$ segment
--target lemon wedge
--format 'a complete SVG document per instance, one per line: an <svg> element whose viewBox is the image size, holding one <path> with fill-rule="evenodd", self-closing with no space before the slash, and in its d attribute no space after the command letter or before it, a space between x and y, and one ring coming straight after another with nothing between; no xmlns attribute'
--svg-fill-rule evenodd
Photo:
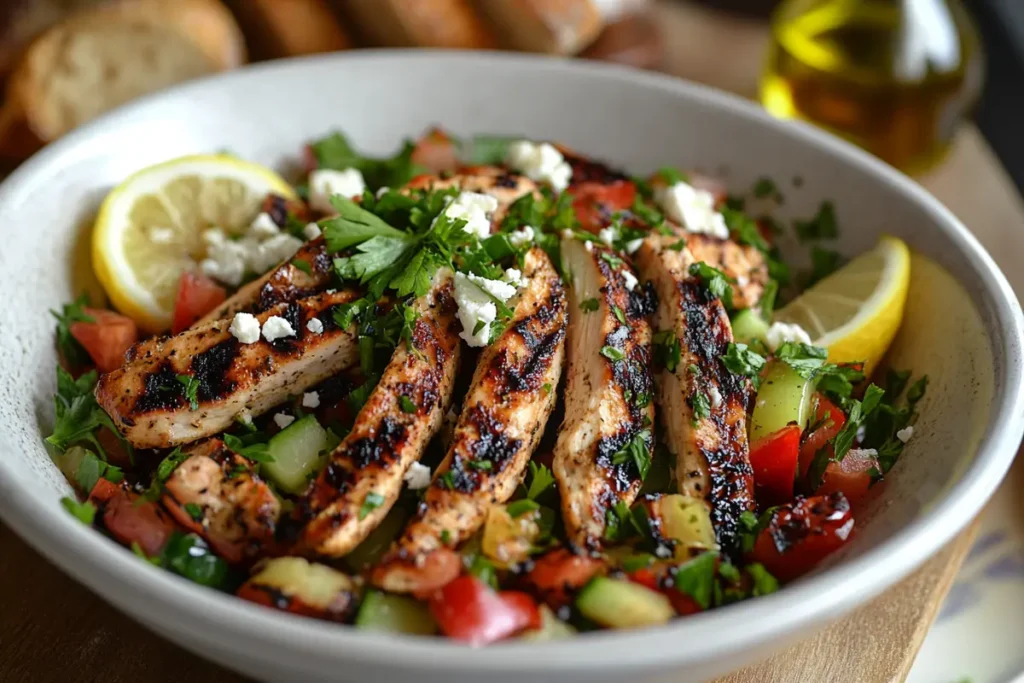
<svg viewBox="0 0 1024 683"><path fill-rule="evenodd" d="M269 192L290 199L296 197L293 188L272 170L228 155L218 154L185 156L146 168L133 174L110 192L101 206L92 234L92 259L93 269L115 307L149 332L159 332L170 326L179 278L183 272L195 269L205 250L201 234L208 228L218 227L230 234L242 233L258 214L262 202Z"/></svg>
<svg viewBox="0 0 1024 683"><path fill-rule="evenodd" d="M829 361L838 363L865 361L865 373L870 373L883 356L899 329L908 292L910 273L910 250L901 239L884 235L874 248L856 257L843 267L809 288L774 315L777 321L798 324L807 331L815 345L829 348Z"/></svg>

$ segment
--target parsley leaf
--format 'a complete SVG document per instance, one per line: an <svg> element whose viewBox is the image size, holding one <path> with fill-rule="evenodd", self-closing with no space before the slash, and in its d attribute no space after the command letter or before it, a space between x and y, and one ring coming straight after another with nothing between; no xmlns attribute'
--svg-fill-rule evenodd
<svg viewBox="0 0 1024 683"><path fill-rule="evenodd" d="M765 285L761 296L758 302L757 307L760 314L763 319L770 324L772 319L779 288L779 282L773 279L769 279Z"/></svg>
<svg viewBox="0 0 1024 683"><path fill-rule="evenodd" d="M699 278L712 295L721 299L727 309L733 308L733 293L731 284L736 282L721 271L702 261L691 265L689 271L690 275Z"/></svg>
<svg viewBox="0 0 1024 683"><path fill-rule="evenodd" d="M411 414L417 412L417 406L408 396L402 395L399 400L400 405L401 409L404 413Z"/></svg>
<svg viewBox="0 0 1024 683"><path fill-rule="evenodd" d="M611 460L613 465L619 465L629 462L634 463L641 481L645 480L650 469L652 459L651 454L651 448L653 441L652 434L649 429L642 429L631 437L620 450L614 453Z"/></svg>
<svg viewBox="0 0 1024 683"><path fill-rule="evenodd" d="M613 305L611 308L613 313L620 324L624 325L628 324L624 313L620 307Z"/></svg>
<svg viewBox="0 0 1024 683"><path fill-rule="evenodd" d="M304 273L308 275L312 275L312 269L310 264L306 259L296 258L291 261L292 265Z"/></svg>
<svg viewBox="0 0 1024 683"><path fill-rule="evenodd" d="M85 313L84 309L89 303L87 295L83 293L71 303L64 304L60 312L50 309L50 313L57 321L56 333L58 350L63 358L69 365L77 367L91 363L91 359L85 349L72 335L70 331L71 325L76 322L95 322L94 318Z"/></svg>
<svg viewBox="0 0 1024 683"><path fill-rule="evenodd" d="M798 374L806 379L811 378L825 363L828 356L827 349L798 342L785 342L776 349L775 357L791 366Z"/></svg>
<svg viewBox="0 0 1024 683"><path fill-rule="evenodd" d="M555 481L552 471L544 465L531 461L529 464L529 475L530 483L527 489L526 497L534 501L540 496L550 487L554 485Z"/></svg>
<svg viewBox="0 0 1024 683"><path fill-rule="evenodd" d="M246 444L243 440L229 434L224 434L222 438L226 446L231 450L241 456L255 462L264 463L268 463L275 462L275 459L270 453L268 444L259 442Z"/></svg>
<svg viewBox="0 0 1024 683"><path fill-rule="evenodd" d="M700 392L693 395L690 402L693 410L693 423L696 427L700 420L710 417L711 406L709 397L704 393Z"/></svg>
<svg viewBox="0 0 1024 683"><path fill-rule="evenodd" d="M92 525L97 511L96 507L91 501L80 502L73 498L69 497L63 497L60 501L61 505L74 517L84 524L88 526Z"/></svg>
<svg viewBox="0 0 1024 683"><path fill-rule="evenodd" d="M621 350L607 344L600 349L600 354L605 357L613 361L620 361L624 359L625 355Z"/></svg>
<svg viewBox="0 0 1024 683"><path fill-rule="evenodd" d="M840 268L843 263L843 259L839 252L833 250L825 249L816 245L811 248L811 259L812 267L810 272L807 277L804 287L810 287L834 272Z"/></svg>
<svg viewBox="0 0 1024 683"><path fill-rule="evenodd" d="M752 378L756 378L766 362L765 358L750 349L744 344L729 343L726 354L721 357L722 362L729 371L735 374Z"/></svg>
<svg viewBox="0 0 1024 683"><path fill-rule="evenodd" d="M504 163L509 146L514 142L523 138L500 136L479 135L456 142L459 152L460 160L469 165L500 165Z"/></svg>
<svg viewBox="0 0 1024 683"><path fill-rule="evenodd" d="M652 340L654 347L654 359L656 363L666 368L669 372L674 372L681 360L681 345L673 330L663 330L654 334Z"/></svg>
<svg viewBox="0 0 1024 683"><path fill-rule="evenodd" d="M765 177L761 177L755 184L753 188L753 195L757 198L764 198L772 196L777 197L781 196L775 183L771 178Z"/></svg>
<svg viewBox="0 0 1024 683"><path fill-rule="evenodd" d="M705 610L710 606L715 582L717 553L709 551L703 553L682 565L674 569L673 574L675 589L689 596Z"/></svg>
<svg viewBox="0 0 1024 683"><path fill-rule="evenodd" d="M764 253L770 251L770 245L763 236L756 222L740 211L733 210L728 208L723 208L721 212L725 223L732 234L736 235L737 242L752 246Z"/></svg>
<svg viewBox="0 0 1024 683"><path fill-rule="evenodd" d="M340 132L335 132L325 138L312 142L309 146L319 168L342 170L349 168L356 168L361 172L369 188L374 189L385 186L398 187L404 185L413 177L426 169L411 161L415 145L410 141L406 141L403 146L393 157L373 158L358 154Z"/></svg>
<svg viewBox="0 0 1024 683"><path fill-rule="evenodd" d="M833 202L826 201L821 203L815 216L808 220L798 220L794 222L794 228L798 239L802 242L826 239L833 239L838 237L838 229Z"/></svg>
<svg viewBox="0 0 1024 683"><path fill-rule="evenodd" d="M688 182L689 178L688 175L673 167L666 167L668 166L659 168L655 175L665 182L669 186L684 182Z"/></svg>
<svg viewBox="0 0 1024 683"><path fill-rule="evenodd" d="M329 252L337 252L375 237L382 237L408 241L409 235L393 227L375 214L346 198L336 195L331 198L331 202L338 215L320 222Z"/></svg>
<svg viewBox="0 0 1024 683"><path fill-rule="evenodd" d="M513 518L519 517L527 513L535 511L539 509L541 505L529 498L513 501L506 506L506 512Z"/></svg>
<svg viewBox="0 0 1024 683"><path fill-rule="evenodd" d="M751 593L754 597L767 595L776 592L779 588L779 582L761 563L749 563L745 568L747 573L751 578L753 582Z"/></svg>
<svg viewBox="0 0 1024 683"><path fill-rule="evenodd" d="M176 380L184 386L184 394L189 403L190 408L197 411L199 406L197 393L201 382L196 378L190 375L176 375Z"/></svg>
<svg viewBox="0 0 1024 683"><path fill-rule="evenodd" d="M53 433L45 439L50 444L61 451L78 442L90 442L102 459L106 460L106 451L97 439L95 432L99 427L107 427L124 443L131 459L135 456L130 445L123 439L110 418L99 406L93 394L98 375L96 371L85 373L76 380L61 367L57 365L57 392L54 397L55 419Z"/></svg>
<svg viewBox="0 0 1024 683"><path fill-rule="evenodd" d="M371 491L366 496L358 514L359 520L363 520L367 516L374 510L380 507L385 501L385 497L377 492Z"/></svg>
<svg viewBox="0 0 1024 683"><path fill-rule="evenodd" d="M201 506L195 503L190 502L185 504L183 508L193 521L200 522L203 520L205 515Z"/></svg>
<svg viewBox="0 0 1024 683"><path fill-rule="evenodd" d="M580 310L587 313L597 311L599 307L599 302L597 298L592 298L584 300L580 304Z"/></svg>

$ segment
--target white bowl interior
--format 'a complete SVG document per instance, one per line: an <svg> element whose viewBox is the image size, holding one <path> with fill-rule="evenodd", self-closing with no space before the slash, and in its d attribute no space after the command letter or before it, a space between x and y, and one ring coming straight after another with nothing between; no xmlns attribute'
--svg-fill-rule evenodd
<svg viewBox="0 0 1024 683"><path fill-rule="evenodd" d="M6 240L0 254L0 418L5 437L0 450L0 505L6 520L65 568L83 562L76 574L125 609L134 590L160 604L173 595L190 597L182 604L144 620L181 639L190 613L204 601L210 620L244 618L257 639L271 619L289 629L277 646L306 649L303 661L284 661L311 676L348 657L361 658L368 667L381 652L395 652L389 666L407 668L410 655L426 647L412 640L385 642L245 606L239 607L142 565L117 564L125 583L120 598L89 578L117 556L104 540L85 536L55 503L70 490L47 455L41 440L52 420L53 321L46 313L88 286L84 231L105 193L133 170L183 154L223 150L281 169L295 165L302 142L339 128L363 151L384 154L435 122L458 134L501 133L556 140L640 174L666 164L723 175L732 189L743 190L763 175L775 179L787 197L780 218L810 217L822 199L834 199L842 235L835 247L849 255L871 246L883 231L905 238L916 251L906 322L892 353L894 364L932 377L916 434L879 495L874 495L859 536L841 558L841 566L766 599L704 615L656 632L680 645L658 650L641 636L600 635L560 647L511 646L484 657L440 642L428 645L455 662L430 664L431 669L560 671L621 672L689 664L701 676L732 668L742 660L721 658L769 641L773 629L755 626L736 634L735 624L777 618L778 636L837 615L893 583L966 523L999 481L1020 438L1020 310L995 266L948 212L909 181L854 150L803 127L776 123L736 100L665 78L622 70L530 58L407 52L309 60L265 66L178 89L119 111L43 151L0 187L0 225ZM319 648L362 641L361 652L323 652ZM643 647L644 656L614 663L630 646ZM209 647L225 652L233 648L226 636Z"/></svg>

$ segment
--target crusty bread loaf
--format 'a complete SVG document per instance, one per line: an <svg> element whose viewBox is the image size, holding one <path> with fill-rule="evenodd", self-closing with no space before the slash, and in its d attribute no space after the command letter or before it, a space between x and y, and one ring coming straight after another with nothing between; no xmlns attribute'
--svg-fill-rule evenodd
<svg viewBox="0 0 1024 683"><path fill-rule="evenodd" d="M229 12L216 0L123 0L75 14L40 35L22 56L8 82L6 107L16 112L42 142L51 141L93 117L137 97L204 74L237 66L244 61L245 51L241 34Z"/></svg>
<svg viewBox="0 0 1024 683"><path fill-rule="evenodd" d="M224 0L243 28L251 59L270 59L340 50L352 47L351 41L338 19L325 0Z"/></svg>
<svg viewBox="0 0 1024 683"><path fill-rule="evenodd" d="M35 37L73 12L102 2L105 0L0 0L0 78L6 77L22 52Z"/></svg>
<svg viewBox="0 0 1024 683"><path fill-rule="evenodd" d="M602 26L601 12L593 0L476 0L476 5L487 17L496 28L505 46L518 50L565 55L575 54L592 42L600 33Z"/></svg>
<svg viewBox="0 0 1024 683"><path fill-rule="evenodd" d="M383 46L409 46L443 48L492 48L497 46L494 33L474 8L471 0L334 0L334 6L355 25L361 35L369 42Z"/></svg>

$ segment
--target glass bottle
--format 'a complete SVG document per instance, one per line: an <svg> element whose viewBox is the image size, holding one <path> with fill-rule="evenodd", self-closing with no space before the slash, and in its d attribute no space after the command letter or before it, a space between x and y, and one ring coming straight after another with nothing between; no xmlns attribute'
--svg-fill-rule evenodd
<svg viewBox="0 0 1024 683"><path fill-rule="evenodd" d="M804 119L851 141L907 173L923 172L943 158L960 123L969 116L979 94L983 71L983 58L978 31L959 0L785 0L773 14L771 47L761 85L761 100L766 109L778 117Z"/></svg>

